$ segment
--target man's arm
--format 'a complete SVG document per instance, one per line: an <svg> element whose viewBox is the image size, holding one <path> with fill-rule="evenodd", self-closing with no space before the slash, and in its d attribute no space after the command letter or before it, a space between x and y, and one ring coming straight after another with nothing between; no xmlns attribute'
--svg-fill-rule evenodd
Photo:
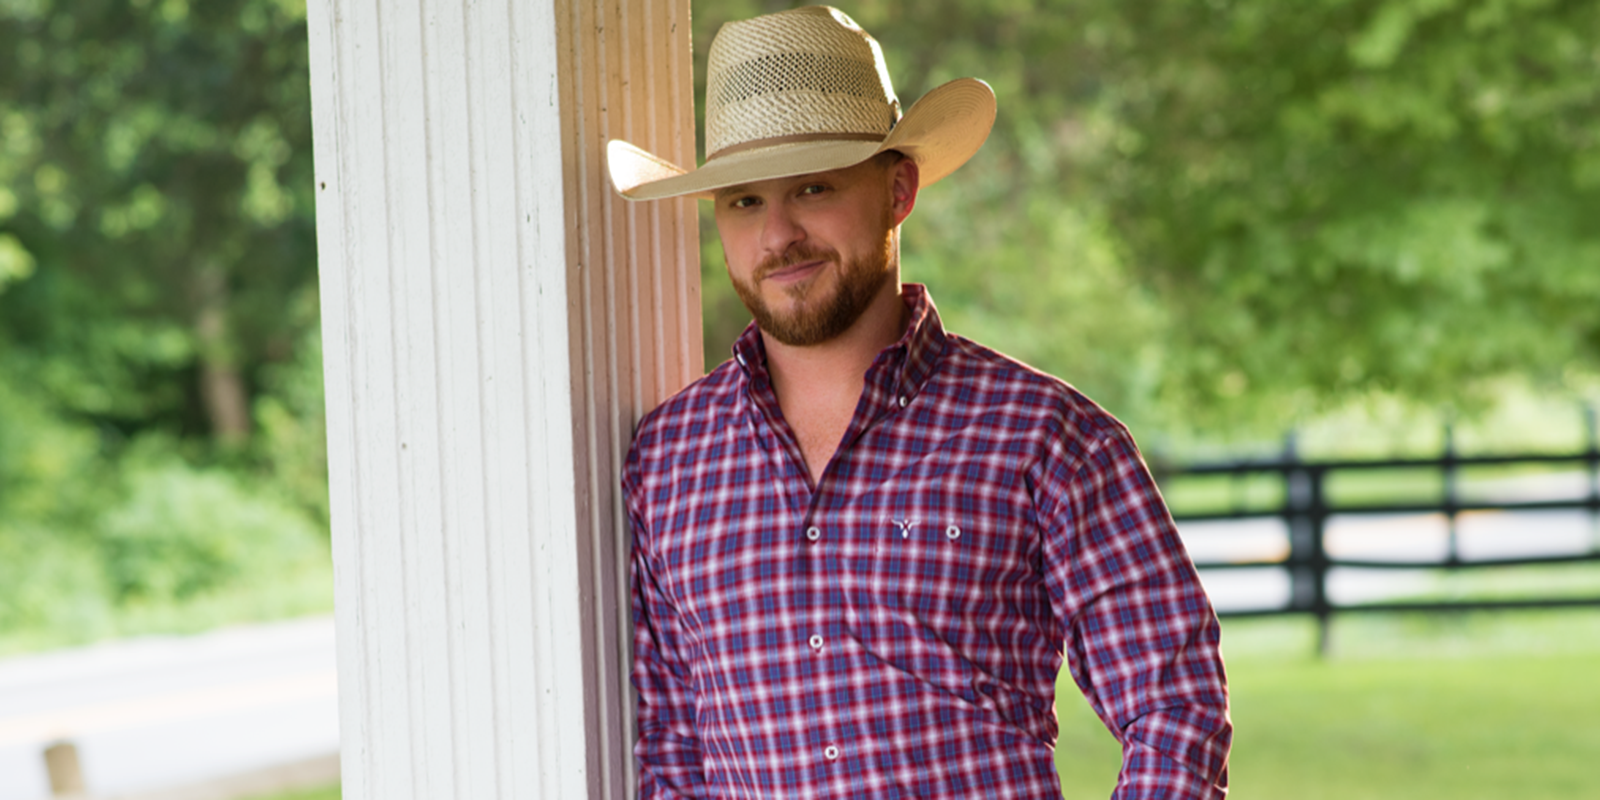
<svg viewBox="0 0 1600 800"><path fill-rule="evenodd" d="M625 468L624 487L634 539L630 564L631 601L633 620L633 663L631 675L637 694L639 740L634 747L639 771L639 800L665 800L711 796L705 783L702 753L694 723L695 703L687 666L680 654L682 635L676 608L662 588L639 539L646 530L635 505L639 487L636 460L631 457Z"/></svg>
<svg viewBox="0 0 1600 800"><path fill-rule="evenodd" d="M1164 504L1126 429L1111 424L1079 452L1070 454L1064 445L1046 459L1037 476L1037 498L1046 528L1045 567L1052 603L1062 622L1071 676L1097 713L1123 745L1123 765L1113 798L1220 798L1226 796L1228 759L1232 735L1225 676L1219 649L1220 627Z"/></svg>

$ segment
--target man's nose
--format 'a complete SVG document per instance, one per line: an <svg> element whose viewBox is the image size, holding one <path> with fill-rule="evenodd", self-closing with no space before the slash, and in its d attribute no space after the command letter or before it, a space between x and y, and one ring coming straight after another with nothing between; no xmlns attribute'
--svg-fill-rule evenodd
<svg viewBox="0 0 1600 800"><path fill-rule="evenodd" d="M786 203L775 203L770 206L763 222L762 243L763 249L769 253L780 254L786 252L790 247L806 238L805 231Z"/></svg>

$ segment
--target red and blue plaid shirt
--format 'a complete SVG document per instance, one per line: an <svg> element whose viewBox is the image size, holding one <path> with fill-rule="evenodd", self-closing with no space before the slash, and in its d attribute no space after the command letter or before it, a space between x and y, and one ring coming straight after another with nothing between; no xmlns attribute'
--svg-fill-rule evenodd
<svg viewBox="0 0 1600 800"><path fill-rule="evenodd" d="M736 357L662 405L641 421L622 482L633 529L634 682L638 690L640 798L1057 798L1055 680L1064 660L1091 706L1124 746L1117 798L1210 798L1224 796L1231 734L1217 620L1167 511L1125 427L1068 385L944 330L923 286L907 284L903 293L912 317L904 337L876 357L846 435L815 487L771 385L759 334L752 325L735 345Z"/></svg>

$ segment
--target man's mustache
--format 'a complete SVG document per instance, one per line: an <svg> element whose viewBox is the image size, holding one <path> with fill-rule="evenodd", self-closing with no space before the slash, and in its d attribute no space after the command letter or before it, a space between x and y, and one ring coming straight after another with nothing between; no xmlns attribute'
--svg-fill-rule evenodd
<svg viewBox="0 0 1600 800"><path fill-rule="evenodd" d="M770 256L758 264L755 274L755 281L763 280L772 273L798 264L821 260L838 262L837 252L830 248L802 244L793 246L782 254Z"/></svg>

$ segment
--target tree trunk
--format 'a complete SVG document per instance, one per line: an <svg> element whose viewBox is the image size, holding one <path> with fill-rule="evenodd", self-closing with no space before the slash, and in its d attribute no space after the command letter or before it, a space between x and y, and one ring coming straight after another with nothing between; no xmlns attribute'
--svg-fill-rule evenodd
<svg viewBox="0 0 1600 800"><path fill-rule="evenodd" d="M228 292L224 275L215 268L201 268L197 283L199 306L195 325L200 365L199 388L204 409L214 438L222 444L240 444L248 439L250 431L249 399L238 365L238 357L228 327Z"/></svg>

